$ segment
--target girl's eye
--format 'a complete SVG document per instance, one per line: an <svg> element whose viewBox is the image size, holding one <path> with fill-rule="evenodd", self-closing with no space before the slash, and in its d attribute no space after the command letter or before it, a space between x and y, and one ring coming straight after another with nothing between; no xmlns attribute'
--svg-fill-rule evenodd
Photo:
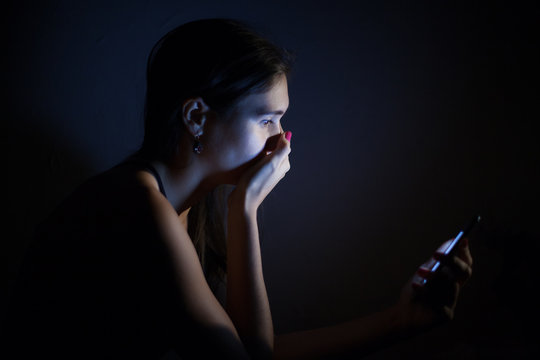
<svg viewBox="0 0 540 360"><path fill-rule="evenodd" d="M263 125L267 126L273 123L273 121L271 120L267 120L269 119L265 120L262 121Z"/></svg>

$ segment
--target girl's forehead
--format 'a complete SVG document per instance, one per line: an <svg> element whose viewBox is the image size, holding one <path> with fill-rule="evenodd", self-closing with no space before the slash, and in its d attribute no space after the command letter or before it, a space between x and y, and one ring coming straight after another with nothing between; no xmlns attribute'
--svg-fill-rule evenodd
<svg viewBox="0 0 540 360"><path fill-rule="evenodd" d="M272 87L266 91L261 93L250 94L238 102L236 109L238 113L248 113L254 115L283 115L286 111L289 105L288 89L286 77L282 76L279 80L275 81Z"/></svg>

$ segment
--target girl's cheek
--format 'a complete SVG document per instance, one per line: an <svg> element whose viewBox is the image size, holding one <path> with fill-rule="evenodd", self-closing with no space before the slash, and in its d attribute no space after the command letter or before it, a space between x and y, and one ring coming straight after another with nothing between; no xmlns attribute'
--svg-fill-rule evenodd
<svg viewBox="0 0 540 360"><path fill-rule="evenodd" d="M221 154L221 158L225 154L224 162L225 161L227 167L234 168L241 166L247 163L256 157L264 148L265 144L255 139L251 138L238 138L233 140L232 144L228 144L231 146L230 151Z"/></svg>
<svg viewBox="0 0 540 360"><path fill-rule="evenodd" d="M261 141L259 141L252 139L251 141L247 142L243 148L243 152L242 157L244 160L249 161L253 159L260 154L263 149L264 149L265 143L261 143Z"/></svg>
<svg viewBox="0 0 540 360"><path fill-rule="evenodd" d="M256 123L254 125L238 129L229 138L230 143L228 144L235 150L229 155L233 155L229 159L229 163L237 165L242 165L252 160L260 154L265 147L267 138L265 133L262 132L258 129Z"/></svg>
<svg viewBox="0 0 540 360"><path fill-rule="evenodd" d="M241 148L243 152L243 158L250 160L256 157L264 149L266 142L266 137L262 136L263 134L258 133L256 129L249 129L252 131L248 131L244 134Z"/></svg>

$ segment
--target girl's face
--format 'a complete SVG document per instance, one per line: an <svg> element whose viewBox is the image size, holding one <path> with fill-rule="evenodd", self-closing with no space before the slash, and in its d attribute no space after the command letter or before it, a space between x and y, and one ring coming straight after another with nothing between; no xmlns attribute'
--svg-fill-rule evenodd
<svg viewBox="0 0 540 360"><path fill-rule="evenodd" d="M201 138L206 138L204 142L204 151L211 166L220 176L220 182L235 184L240 174L249 166L249 162L262 152L268 138L283 132L281 125L281 118L287 110L289 103L286 75L281 75L276 78L273 86L267 92L248 95L240 101L226 118L218 119L210 124Z"/></svg>

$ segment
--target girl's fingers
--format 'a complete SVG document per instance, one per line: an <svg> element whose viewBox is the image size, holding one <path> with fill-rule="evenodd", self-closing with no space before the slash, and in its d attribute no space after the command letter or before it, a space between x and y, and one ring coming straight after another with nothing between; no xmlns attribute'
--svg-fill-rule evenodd
<svg viewBox="0 0 540 360"><path fill-rule="evenodd" d="M280 134L277 145L276 150L272 152L277 156L284 156L288 155L291 151L290 143L286 138L286 134L284 133Z"/></svg>
<svg viewBox="0 0 540 360"><path fill-rule="evenodd" d="M272 153L278 146L279 141L280 141L283 134L277 134L268 138L265 145L264 152L266 154Z"/></svg>
<svg viewBox="0 0 540 360"><path fill-rule="evenodd" d="M445 255L444 252L453 239L448 240L442 245L438 248L433 257L437 260L445 264L455 265L456 269L459 271L460 269L470 276L472 269L473 260L468 245L468 238L464 238L459 241L455 254L456 255L451 256Z"/></svg>
<svg viewBox="0 0 540 360"><path fill-rule="evenodd" d="M458 250L456 255L448 256L443 253L454 239L450 239L442 244L428 261L419 267L415 275L421 279L415 282L417 284L421 284L430 280L434 277L436 268L441 267L440 271L448 280L462 284L472 276L472 257L468 248L466 239L463 239L458 246Z"/></svg>
<svg viewBox="0 0 540 360"><path fill-rule="evenodd" d="M252 172L255 173L267 164L274 161L275 168L279 168L279 164L280 165L284 159L283 155L287 154L287 147L288 143L285 139L284 134L277 134L267 139L265 147L254 161L254 164ZM290 145L288 151L290 153Z"/></svg>
<svg viewBox="0 0 540 360"><path fill-rule="evenodd" d="M277 179L275 178L281 179L290 168L290 164L288 159L288 155L291 151L290 144L286 139L284 134L282 133L269 138L266 146L261 153L261 158L257 160L257 161L248 173L248 179L257 178L261 179L265 178L269 179L272 178ZM270 153L266 153L271 149L272 149Z"/></svg>
<svg viewBox="0 0 540 360"><path fill-rule="evenodd" d="M472 266L473 262L472 256L469 249L468 244L468 238L464 238L459 241L455 254L462 260L470 266ZM441 245L436 251L434 255L435 258L444 260L446 258L444 253L445 251L453 240L452 238Z"/></svg>
<svg viewBox="0 0 540 360"><path fill-rule="evenodd" d="M445 252L445 251L451 243L453 240L453 238L446 241L437 249L435 253L441 253L441 254Z"/></svg>
<svg viewBox="0 0 540 360"><path fill-rule="evenodd" d="M413 288L414 289L419 290L423 287L425 283L425 279L421 276L418 274L414 274L412 279L411 281L411 285Z"/></svg>
<svg viewBox="0 0 540 360"><path fill-rule="evenodd" d="M288 158L290 151L290 143L287 139L285 134L282 133L268 138L264 148L261 151L258 156L251 160L238 182L236 188L246 192L251 206L258 207L268 194L283 177L290 168L290 164Z"/></svg>
<svg viewBox="0 0 540 360"><path fill-rule="evenodd" d="M290 154L291 150L290 144L288 140L286 140L286 134L280 134L277 144L276 148L272 152L272 153L267 156L270 160L274 162L274 170L285 173L290 169L290 166L288 156Z"/></svg>
<svg viewBox="0 0 540 360"><path fill-rule="evenodd" d="M465 261L456 256L452 256L445 261L445 265L442 270L444 270L443 273L445 273L450 280L454 280L461 284L468 280L472 275L472 267L468 265Z"/></svg>
<svg viewBox="0 0 540 360"><path fill-rule="evenodd" d="M470 266L474 265L473 264L473 260L468 243L468 238L464 238L461 242L458 247L457 256L464 261Z"/></svg>

